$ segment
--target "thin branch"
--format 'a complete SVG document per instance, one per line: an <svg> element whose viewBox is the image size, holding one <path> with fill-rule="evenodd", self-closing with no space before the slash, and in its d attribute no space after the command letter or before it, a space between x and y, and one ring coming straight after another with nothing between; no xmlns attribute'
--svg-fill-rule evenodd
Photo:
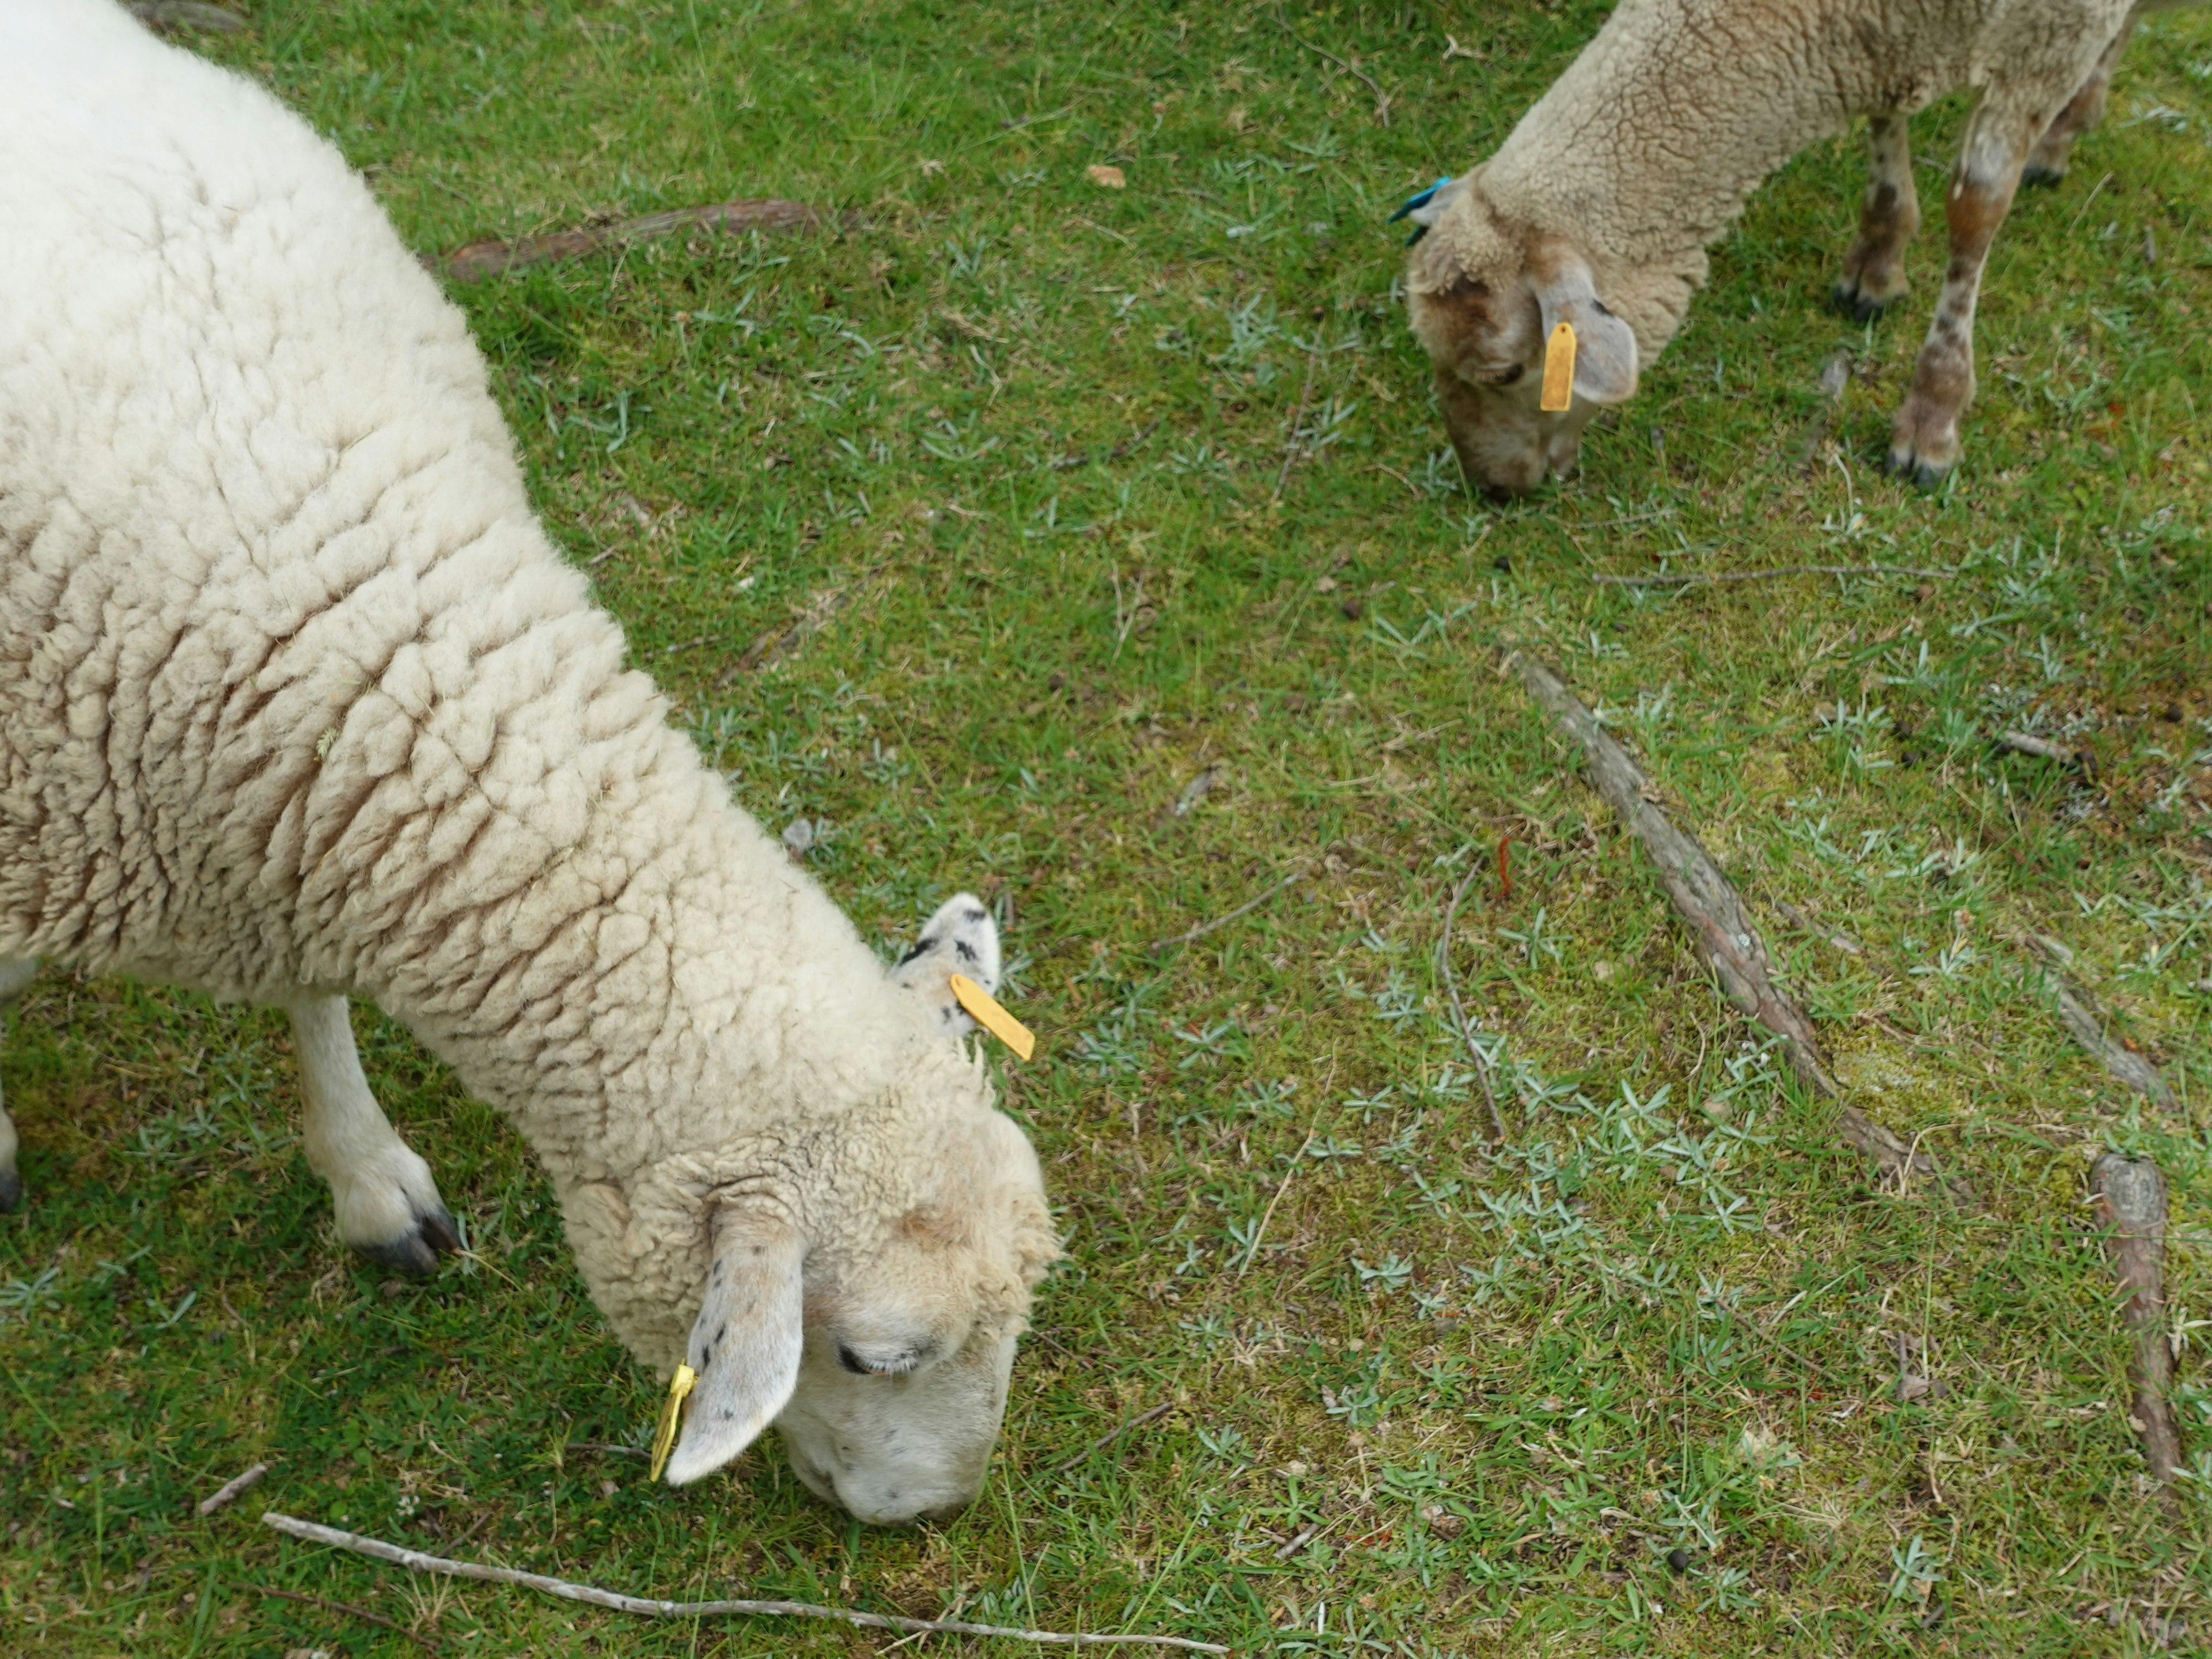
<svg viewBox="0 0 2212 1659"><path fill-rule="evenodd" d="M268 1472L269 1465L257 1462L244 1472L232 1479L197 1505L197 1514L205 1517L226 1505L255 1484Z"/></svg>
<svg viewBox="0 0 2212 1659"><path fill-rule="evenodd" d="M1098 456L1073 454L1061 457L1048 464L1048 471L1071 471L1095 460L1101 464L1108 464L1125 458L1144 444L1164 424L1164 417L1155 419L1133 437Z"/></svg>
<svg viewBox="0 0 2212 1659"><path fill-rule="evenodd" d="M2155 1162L2106 1153L2093 1166L2091 1185L2100 1216L2111 1230L2106 1243L2124 1302L2124 1318L2136 1340L2129 1376L2135 1390L2131 1421L2140 1433L2153 1479L2167 1484L2183 1464L2180 1438L2166 1399L2173 1372L2173 1353L2165 1330L2163 1286L2166 1207L2165 1182Z"/></svg>
<svg viewBox="0 0 2212 1659"><path fill-rule="evenodd" d="M1316 1128L1310 1131L1292 1160L1255 1230L1252 1242L1238 1267L1237 1278L1242 1280L1255 1259L1274 1213L1318 1132Z"/></svg>
<svg viewBox="0 0 2212 1659"><path fill-rule="evenodd" d="M1509 651L1504 664L1581 750L1592 787L1610 805L1657 866L1662 884L1733 1006L1783 1039L1783 1054L1801 1079L1817 1094L1836 1104L1842 1139L1905 1187L1912 1176L1941 1177L1937 1164L1849 1104L1827 1067L1811 1021L1773 981L1767 951L1739 895L1694 837L1680 830L1653 803L1656 794L1641 769L1554 672L1522 651ZM1971 1200L1969 1190L1954 1176L1948 1183L1962 1201Z"/></svg>
<svg viewBox="0 0 2212 1659"><path fill-rule="evenodd" d="M395 1632L435 1654L441 1650L439 1644L432 1638L371 1611L318 1595L257 1584L254 1589L262 1595L316 1606Z"/></svg>
<svg viewBox="0 0 2212 1659"><path fill-rule="evenodd" d="M1997 733L1995 741L2001 748L2031 757L2048 760L2086 773L2088 769L2088 758L2085 752L2071 746L2016 730L2007 729Z"/></svg>
<svg viewBox="0 0 2212 1659"><path fill-rule="evenodd" d="M1304 379L1298 404L1285 440L1284 459L1270 495L1271 503L1279 499L1289 473L1297 457L1297 440L1308 404L1321 347L1320 337L1317 331L1313 344L1310 349Z"/></svg>
<svg viewBox="0 0 2212 1659"><path fill-rule="evenodd" d="M1390 125L1389 112L1392 99L1371 76L1352 63L1298 36L1291 27L1279 3L1275 11L1279 25L1296 44L1321 56L1364 82L1374 94L1376 100L1375 114L1379 125L1386 128Z"/></svg>
<svg viewBox="0 0 2212 1659"><path fill-rule="evenodd" d="M424 261L454 282L471 283L526 265L580 258L609 246L628 246L695 228L726 232L817 228L824 219L820 211L806 204L780 198L748 198L653 214L611 224L505 240L493 240L469 243L441 259Z"/></svg>
<svg viewBox="0 0 2212 1659"><path fill-rule="evenodd" d="M1752 581L1810 574L1844 576L1900 575L1945 580L1958 574L1956 568L1926 568L1873 565L1799 565L1753 571L1620 574L1593 573L1589 580L1597 584L1638 587L1674 587Z"/></svg>
<svg viewBox="0 0 2212 1659"><path fill-rule="evenodd" d="M515 1586L617 1611L658 1618L695 1619L737 1615L820 1619L868 1629L993 1637L1060 1645L1152 1645L1211 1654L1229 1654L1225 1646L1167 1635L1066 1633L946 1620L928 1620L786 1601L741 1600L681 1602L632 1596L544 1575L431 1556L386 1542L267 1510L260 1517L264 1524L298 1539L356 1553L416 1571Z"/></svg>
<svg viewBox="0 0 2212 1659"><path fill-rule="evenodd" d="M1495 1133L1494 1145L1502 1145L1509 1138L1491 1075L1491 1062L1476 1044L1458 990L1449 957L1452 925L1466 891L1483 867L1479 860L1473 862L1453 891L1444 915L1437 956L1439 967L1461 1040L1474 1061Z"/></svg>
<svg viewBox="0 0 2212 1659"><path fill-rule="evenodd" d="M2122 1045L2107 1033L2108 1021L2092 994L2062 973L2051 971L2048 977L2059 1014L2079 1045L2101 1062L2109 1073L2141 1094L2163 1111L2179 1111L2179 1103L2159 1069L2144 1057ZM2039 939L2030 939L2047 955L2055 954Z"/></svg>
<svg viewBox="0 0 2212 1659"><path fill-rule="evenodd" d="M1051 1470L1050 1474L1055 1477L1069 1473L1097 1452L1112 1444L1127 1431L1163 1417L1173 1409L1173 1401L1162 1402L1141 1413L1131 1417Z"/></svg>
<svg viewBox="0 0 2212 1659"><path fill-rule="evenodd" d="M1302 866L1248 902L1220 917L1196 926L1178 935L1155 942L1147 949L1157 954L1188 944L1237 921L1262 906L1285 889L1307 878L1311 873L1310 866Z"/></svg>

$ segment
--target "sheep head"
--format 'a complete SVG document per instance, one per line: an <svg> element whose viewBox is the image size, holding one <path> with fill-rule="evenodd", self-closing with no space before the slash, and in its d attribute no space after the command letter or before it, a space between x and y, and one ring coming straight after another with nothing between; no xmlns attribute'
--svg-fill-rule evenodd
<svg viewBox="0 0 2212 1659"><path fill-rule="evenodd" d="M1635 333L1599 299L1589 264L1564 237L1508 222L1487 201L1479 170L1452 185L1434 229L1413 248L1407 279L1410 321L1434 364L1436 388L1453 445L1469 483L1500 497L1523 494L1576 465L1583 430L1601 408L1626 400L1636 389L1638 358ZM1570 408L1554 414L1539 408L1547 340L1561 320L1572 325L1578 343Z"/></svg>
<svg viewBox="0 0 2212 1659"><path fill-rule="evenodd" d="M941 908L891 977L913 997L931 1034L901 1099L888 1111L896 1150L823 1151L813 1182L837 1199L840 1215L813 1215L776 1195L740 1194L711 1206L712 1261L686 1355L699 1380L666 1478L682 1485L727 1464L773 1420L780 1429L793 1469L811 1490L866 1522L889 1525L950 1516L980 1493L1004 1413L1011 1369L1034 1288L1058 1253L1036 1158L1022 1130L990 1104L988 1085L962 1043L974 1025L948 990L953 971L995 991L1000 969L997 931L985 906L964 893Z"/></svg>

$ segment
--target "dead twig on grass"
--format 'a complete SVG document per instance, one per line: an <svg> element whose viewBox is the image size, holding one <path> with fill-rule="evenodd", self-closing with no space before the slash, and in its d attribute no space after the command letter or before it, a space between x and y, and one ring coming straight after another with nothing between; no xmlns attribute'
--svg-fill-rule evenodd
<svg viewBox="0 0 2212 1659"><path fill-rule="evenodd" d="M2173 1370L2173 1354L2165 1328L2162 1285L2166 1210L2165 1182L2155 1162L2106 1153L2093 1165L2091 1186L2100 1216L2111 1230L2106 1243L2124 1302L2124 1319L2135 1335L2135 1353L2128 1373L2135 1391L2130 1421L2141 1437L2153 1479L2168 1484L2183 1462L2179 1434L2166 1400Z"/></svg>
<svg viewBox="0 0 2212 1659"><path fill-rule="evenodd" d="M351 1605L317 1595L264 1585L252 1587L261 1595L315 1606L392 1631L434 1653L441 1651L441 1645L434 1639L375 1613Z"/></svg>
<svg viewBox="0 0 2212 1659"><path fill-rule="evenodd" d="M1365 84L1376 98L1375 113L1379 125L1387 129L1390 126L1389 112L1393 100L1371 76L1352 63L1300 37L1290 27L1279 4L1275 8L1278 24L1294 43L1323 58Z"/></svg>
<svg viewBox="0 0 2212 1659"><path fill-rule="evenodd" d="M1164 422L1162 418L1156 418L1133 437L1099 455L1069 454L1048 463L1048 471L1068 471L1096 461L1101 464L1109 464L1126 458L1147 441Z"/></svg>
<svg viewBox="0 0 2212 1659"><path fill-rule="evenodd" d="M197 1504L197 1513L202 1516L209 1516L228 1504L258 1481L268 1471L269 1465L258 1462Z"/></svg>
<svg viewBox="0 0 2212 1659"><path fill-rule="evenodd" d="M1036 1643L1073 1646L1151 1645L1225 1656L1231 1650L1222 1645L1168 1635L1068 1633L882 1614L794 1601L745 1599L682 1602L633 1596L532 1572L431 1556L381 1540L267 1510L261 1518L264 1525L301 1540L359 1553L416 1571L520 1587L617 1611L657 1618L699 1619L736 1615L819 1619L869 1629L1005 1638Z"/></svg>
<svg viewBox="0 0 2212 1659"><path fill-rule="evenodd" d="M1475 1042L1459 993L1449 958L1451 928L1467 890L1482 869L1480 860L1474 862L1454 889L1443 917L1437 956L1439 968L1461 1041L1475 1063L1477 1076L1482 1087L1495 1136L1494 1145L1503 1145L1507 1138L1507 1131L1495 1091L1490 1060ZM1504 877L1504 842L1500 846L1501 880Z"/></svg>
<svg viewBox="0 0 2212 1659"><path fill-rule="evenodd" d="M1053 1468L1049 1473L1054 1477L1063 1475L1078 1467L1096 1453L1112 1444L1127 1431L1163 1417L1174 1408L1172 1401L1163 1402L1125 1420L1115 1427Z"/></svg>
<svg viewBox="0 0 2212 1659"><path fill-rule="evenodd" d="M1800 565L1753 571L1674 573L1640 574L1591 574L1590 580L1596 584L1639 587L1673 587L1753 581L1802 575L1864 576L1893 575L1947 579L1956 575L1956 570L1869 565Z"/></svg>
<svg viewBox="0 0 2212 1659"><path fill-rule="evenodd" d="M1289 473L1298 457L1297 442L1307 408L1321 347L1320 335L1316 332L1314 343L1309 352L1305 374L1298 404L1285 439L1284 459L1270 495L1270 503L1279 500Z"/></svg>
<svg viewBox="0 0 2212 1659"><path fill-rule="evenodd" d="M2090 757L2086 750L2016 730L2005 730L1997 733L1995 739L1999 747L2025 756L2050 761L2087 776L2091 769Z"/></svg>
<svg viewBox="0 0 2212 1659"><path fill-rule="evenodd" d="M1309 864L1293 871L1245 903L1221 916L1194 927L1182 933L1155 942L1147 948L1154 955L1188 944L1237 921L1260 908L1287 888L1307 878L1312 872Z"/></svg>
<svg viewBox="0 0 2212 1659"><path fill-rule="evenodd" d="M2094 999L2086 989L2055 969L2048 973L2048 981L2059 1015L2078 1043L2104 1066L2107 1072L2165 1111L2179 1111L2180 1103L2156 1066L2107 1034L2108 1020ZM2027 944L2057 962L2056 941L2045 941L2038 936L2028 936Z"/></svg>
<svg viewBox="0 0 2212 1659"><path fill-rule="evenodd" d="M1291 1164L1262 1216L1254 1234L1252 1242L1238 1267L1237 1277L1240 1280L1249 1271L1259 1251L1274 1213L1318 1132L1317 1128L1310 1131L1291 1160Z"/></svg>
<svg viewBox="0 0 2212 1659"><path fill-rule="evenodd" d="M489 240L469 243L441 259L424 261L454 282L471 283L527 265L580 258L611 246L630 246L693 228L723 232L817 228L823 216L811 205L781 198L750 198L657 213L610 224L506 240Z"/></svg>
<svg viewBox="0 0 2212 1659"><path fill-rule="evenodd" d="M1656 794L1643 771L1554 671L1522 650L1509 650L1503 663L1581 750L1592 787L1609 804L1657 866L1662 886L1733 1006L1783 1040L1783 1052L1792 1069L1815 1093L1836 1105L1841 1138L1903 1186L1914 1176L1942 1179L1937 1164L1849 1104L1828 1068L1809 1018L1773 983L1767 951L1739 895L1694 837L1677 829L1654 803ZM1947 1183L1963 1201L1972 1198L1964 1183L1952 1176Z"/></svg>

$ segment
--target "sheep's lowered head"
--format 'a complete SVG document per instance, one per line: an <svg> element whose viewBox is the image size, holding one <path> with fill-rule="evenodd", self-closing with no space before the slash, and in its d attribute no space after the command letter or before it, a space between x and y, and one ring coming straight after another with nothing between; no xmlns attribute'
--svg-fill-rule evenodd
<svg viewBox="0 0 2212 1659"><path fill-rule="evenodd" d="M1005 1408L1011 1370L1034 1287L1058 1254L1036 1158L1022 1130L992 1106L988 1077L962 1041L975 1028L948 989L954 971L995 990L1000 969L997 931L985 906L964 893L940 908L891 977L915 998L930 1034L882 1117L888 1137L828 1135L799 1155L809 1170L791 1193L737 1191L708 1205L712 1260L686 1358L699 1376L666 1478L685 1484L730 1462L773 1420L779 1427L793 1469L810 1489L869 1523L893 1525L951 1516L981 1492Z"/></svg>
<svg viewBox="0 0 2212 1659"><path fill-rule="evenodd" d="M1638 363L1637 336L1599 297L1589 264L1565 237L1510 222L1486 198L1480 168L1449 185L1437 223L1412 252L1407 284L1411 325L1434 364L1436 389L1451 440L1469 483L1500 497L1523 494L1575 467L1583 429L1601 408L1626 400L1636 390ZM1547 342L1561 320L1572 325L1577 343L1571 407L1553 414L1539 409Z"/></svg>

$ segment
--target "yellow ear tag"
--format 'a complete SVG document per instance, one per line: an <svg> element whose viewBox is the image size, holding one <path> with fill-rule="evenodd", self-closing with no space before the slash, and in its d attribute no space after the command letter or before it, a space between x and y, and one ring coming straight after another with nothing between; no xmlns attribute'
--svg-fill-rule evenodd
<svg viewBox="0 0 2212 1659"><path fill-rule="evenodd" d="M696 1382L696 1374L688 1364L679 1363L672 1378L668 1395L663 1407L651 1453L648 1480L658 1482L676 1441L681 1418L681 1406Z"/></svg>
<svg viewBox="0 0 2212 1659"><path fill-rule="evenodd" d="M1563 319L1555 325L1547 340L1542 374L1540 410L1545 412L1564 412L1571 406L1577 351L1577 337L1571 325Z"/></svg>
<svg viewBox="0 0 2212 1659"><path fill-rule="evenodd" d="M1025 1062L1032 1057L1036 1041L1034 1035L975 981L957 972L950 977L951 988L963 1008Z"/></svg>

